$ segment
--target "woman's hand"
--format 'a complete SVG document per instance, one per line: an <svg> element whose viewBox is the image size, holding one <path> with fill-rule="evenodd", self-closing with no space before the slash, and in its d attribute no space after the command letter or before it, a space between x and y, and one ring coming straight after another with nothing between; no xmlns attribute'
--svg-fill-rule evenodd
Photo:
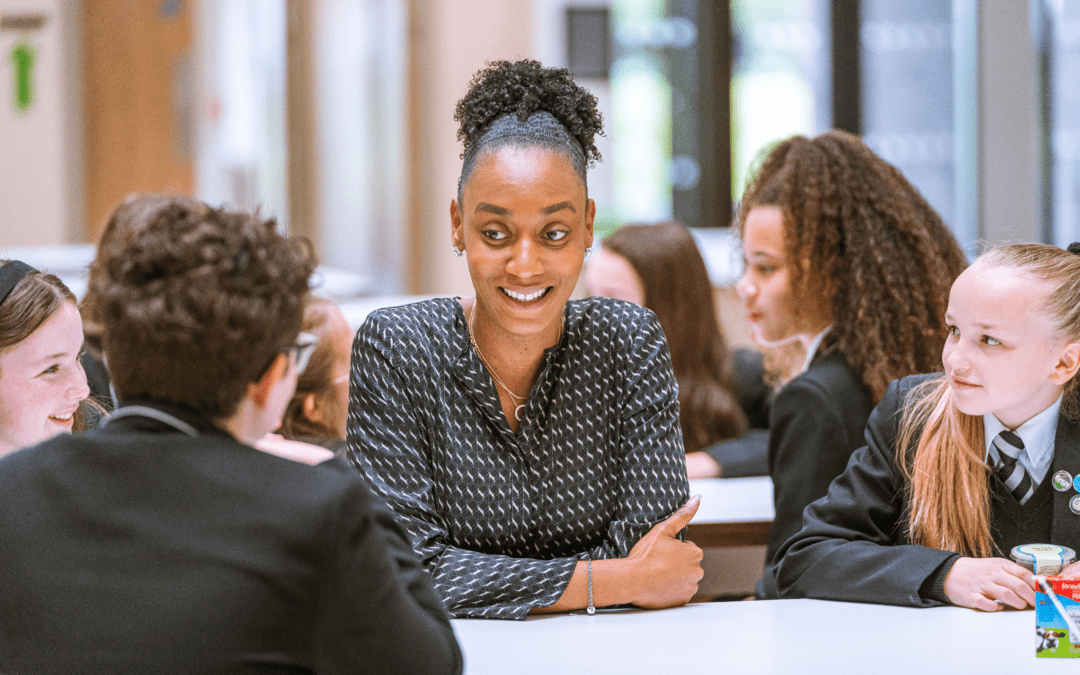
<svg viewBox="0 0 1080 675"><path fill-rule="evenodd" d="M669 518L653 527L633 548L627 558L634 566L638 585L631 603L644 608L657 608L679 606L687 603L697 591L698 583L704 575L701 565L703 553L695 544L678 540L676 536L692 519L700 504L700 497L695 496Z"/></svg>
<svg viewBox="0 0 1080 675"><path fill-rule="evenodd" d="M702 451L687 453L685 459L688 477L689 479L712 478L721 476L721 465L709 455Z"/></svg>
<svg viewBox="0 0 1080 675"><path fill-rule="evenodd" d="M953 565L945 580L944 591L947 598L955 605L991 612L1007 607L1023 609L1035 606L1035 583L1033 573L1014 562L1000 558L977 558L961 557Z"/></svg>

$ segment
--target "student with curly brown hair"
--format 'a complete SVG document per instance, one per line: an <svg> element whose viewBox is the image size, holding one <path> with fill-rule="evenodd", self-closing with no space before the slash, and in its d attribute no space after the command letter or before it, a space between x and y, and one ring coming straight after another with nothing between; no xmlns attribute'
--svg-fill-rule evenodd
<svg viewBox="0 0 1080 675"><path fill-rule="evenodd" d="M86 308L101 328L104 352L120 405L103 427L82 436L60 436L0 460L0 671L16 673L347 673L460 673L461 654L431 581L409 549L404 535L356 474L305 465L256 450L252 443L278 424L308 355L300 339L302 305L315 262L304 242L279 236L274 223L243 212L214 209L188 198L145 196L121 204L108 223L90 271L91 302Z"/></svg>
<svg viewBox="0 0 1080 675"><path fill-rule="evenodd" d="M662 607L684 604L693 596L702 575L700 548L676 538L697 509L697 499L689 501L675 380L662 330L654 314L638 305L600 298L570 301L592 239L595 205L587 193L586 168L600 156L592 140L602 129L595 97L573 82L568 72L527 61L494 63L478 74L456 110L465 151L457 197L450 204L452 246L468 265L476 297L439 299L373 312L357 334L353 353L348 444L352 459L404 523L453 615L522 619L530 612L570 610L617 604Z"/></svg>
<svg viewBox="0 0 1080 675"><path fill-rule="evenodd" d="M778 144L768 153L741 200L736 221L742 238L746 269L737 286L757 340L766 346L799 340L806 346L806 360L799 373L779 390L771 409L768 463L774 486L775 519L769 534L765 571L756 591L759 597L777 597L773 565L780 546L801 527L804 507L826 494L830 482L843 471L852 452L864 444L863 431L871 411L892 380L911 374L932 372L940 368L939 355L946 335L944 317L949 287L966 265L965 255L939 216L898 170L880 158L853 135L835 130L815 138L793 137Z"/></svg>

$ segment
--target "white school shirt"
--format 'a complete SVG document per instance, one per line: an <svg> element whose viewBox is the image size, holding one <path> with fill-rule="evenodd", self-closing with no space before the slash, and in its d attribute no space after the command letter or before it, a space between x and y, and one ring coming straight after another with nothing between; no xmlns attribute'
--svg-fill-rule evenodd
<svg viewBox="0 0 1080 675"><path fill-rule="evenodd" d="M1038 488L1049 469L1053 460L1056 434L1062 400L1061 395L1053 404L1012 431L1020 437L1024 445L1024 449L1018 456L1018 462L1030 476L1034 488ZM988 461L990 457L990 448L993 441L1001 431L1007 429L992 412L983 416L986 450L983 461Z"/></svg>
<svg viewBox="0 0 1080 675"><path fill-rule="evenodd" d="M829 324L811 340L808 346L805 360L800 373L805 373L809 368L823 340L831 329L832 324Z"/></svg>

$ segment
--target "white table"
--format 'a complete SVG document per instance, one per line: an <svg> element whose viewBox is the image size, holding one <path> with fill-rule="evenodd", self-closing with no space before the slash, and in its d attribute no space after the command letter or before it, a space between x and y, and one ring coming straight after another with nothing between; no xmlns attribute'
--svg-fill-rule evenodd
<svg viewBox="0 0 1080 675"><path fill-rule="evenodd" d="M779 675L859 673L888 675L894 673L977 673L981 675L1080 672L1080 659L1039 659L1035 658L1034 611L987 614L955 607L924 609L807 600L696 603L680 608L655 611L629 610L601 610L595 615L559 615L531 618L523 622L461 619L452 621L464 654L466 675L548 675L574 673L631 675L637 673L692 675L711 673L771 673Z"/></svg>
<svg viewBox="0 0 1080 675"><path fill-rule="evenodd" d="M774 517L773 485L770 477L727 478L690 480L690 493L702 495L701 505L688 529L687 538L703 548L763 545L767 543L769 528Z"/></svg>

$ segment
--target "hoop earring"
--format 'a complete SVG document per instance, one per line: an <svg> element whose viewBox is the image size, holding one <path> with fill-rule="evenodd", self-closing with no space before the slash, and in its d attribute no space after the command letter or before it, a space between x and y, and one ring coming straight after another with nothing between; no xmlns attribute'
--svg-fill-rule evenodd
<svg viewBox="0 0 1080 675"><path fill-rule="evenodd" d="M584 257L587 258L591 256L593 252L593 247L590 246L585 249L584 253Z"/></svg>
<svg viewBox="0 0 1080 675"><path fill-rule="evenodd" d="M455 246L452 247L452 251L455 256L459 258L463 256L463 251L455 245Z"/></svg>

